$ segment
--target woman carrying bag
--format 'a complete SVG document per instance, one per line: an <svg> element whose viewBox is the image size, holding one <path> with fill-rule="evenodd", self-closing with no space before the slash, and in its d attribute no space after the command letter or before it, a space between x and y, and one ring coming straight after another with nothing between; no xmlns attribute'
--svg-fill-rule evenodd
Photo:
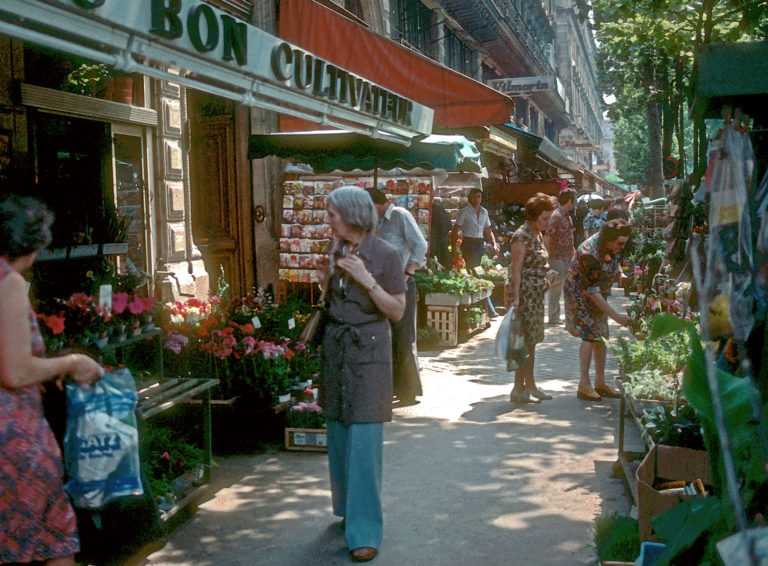
<svg viewBox="0 0 768 566"><path fill-rule="evenodd" d="M75 554L79 549L75 515L63 487L61 453L43 412L39 386L47 381L55 381L61 388L63 376L68 376L80 385L99 379L103 371L96 361L84 354L74 354L48 359L43 358L44 344L27 293L27 284L21 273L31 267L38 252L50 244L53 216L44 205L33 199L9 196L0 200L0 439L0 564L42 563L51 566L73 566Z"/></svg>
<svg viewBox="0 0 768 566"><path fill-rule="evenodd" d="M404 313L406 284L398 250L372 232L379 219L372 200L366 191L357 187L340 187L331 192L326 202L326 220L332 229L334 238L329 255L317 265L320 281L327 281L326 296L328 319L322 341L322 375L319 401L327 417L329 466L334 514L341 517L351 560L358 562L368 561L376 556L382 539L383 517L381 502L381 485L383 442L383 423L392 419L392 360L390 322L399 320Z"/></svg>
<svg viewBox="0 0 768 566"><path fill-rule="evenodd" d="M510 249L511 261L509 268L509 283L512 297L511 304L522 325L525 342L528 349L527 362L516 370L514 386L510 394L510 401L514 403L535 403L553 398L536 387L534 375L535 345L544 340L544 296L549 287L549 283L546 277L549 268L547 251L543 244L543 235L548 226L551 215L556 206L555 198L542 193L538 193L526 201L524 208L526 221L513 235Z"/></svg>

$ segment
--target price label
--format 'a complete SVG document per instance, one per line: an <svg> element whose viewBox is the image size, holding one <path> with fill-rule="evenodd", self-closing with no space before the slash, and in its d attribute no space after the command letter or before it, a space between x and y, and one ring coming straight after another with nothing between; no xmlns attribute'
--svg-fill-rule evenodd
<svg viewBox="0 0 768 566"><path fill-rule="evenodd" d="M259 316L254 316L251 321L252 324L255 330L261 328L261 323L258 317Z"/></svg>
<svg viewBox="0 0 768 566"><path fill-rule="evenodd" d="M290 318L288 321L288 326L289 330L290 330L294 329L296 325L295 320L294 318Z"/></svg>
<svg viewBox="0 0 768 566"><path fill-rule="evenodd" d="M112 287L110 284L100 285L99 289L98 304L101 309L106 312L111 311L112 307Z"/></svg>

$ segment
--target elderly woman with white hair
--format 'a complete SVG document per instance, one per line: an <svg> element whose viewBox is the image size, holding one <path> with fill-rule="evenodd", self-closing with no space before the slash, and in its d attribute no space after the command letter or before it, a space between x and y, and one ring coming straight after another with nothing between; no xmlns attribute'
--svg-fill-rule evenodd
<svg viewBox="0 0 768 566"><path fill-rule="evenodd" d="M392 363L390 321L398 321L404 313L406 284L398 250L371 232L378 223L377 212L369 195L359 187L343 186L331 192L326 202L326 220L332 229L334 238L328 257L320 261L317 266L321 281L326 283L330 318L322 342L322 383L319 401L326 414L333 513L341 517L351 559L357 563L375 558L382 538L383 520L381 491L383 423L392 419Z"/></svg>

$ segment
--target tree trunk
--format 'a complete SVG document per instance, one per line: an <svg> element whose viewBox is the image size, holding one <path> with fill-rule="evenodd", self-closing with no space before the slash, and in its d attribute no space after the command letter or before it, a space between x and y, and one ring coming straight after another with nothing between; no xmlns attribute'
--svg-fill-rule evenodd
<svg viewBox="0 0 768 566"><path fill-rule="evenodd" d="M649 157L648 192L649 198L654 199L659 198L664 196L662 159L662 135L661 112L660 104L655 96L649 96L646 109L648 129Z"/></svg>

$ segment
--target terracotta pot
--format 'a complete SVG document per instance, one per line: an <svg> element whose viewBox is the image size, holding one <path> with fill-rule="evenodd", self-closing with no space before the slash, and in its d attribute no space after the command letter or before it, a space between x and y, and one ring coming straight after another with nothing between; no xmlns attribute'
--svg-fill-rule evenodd
<svg viewBox="0 0 768 566"><path fill-rule="evenodd" d="M114 85L113 101L128 104L133 104L133 77L129 76L120 76L115 78Z"/></svg>

